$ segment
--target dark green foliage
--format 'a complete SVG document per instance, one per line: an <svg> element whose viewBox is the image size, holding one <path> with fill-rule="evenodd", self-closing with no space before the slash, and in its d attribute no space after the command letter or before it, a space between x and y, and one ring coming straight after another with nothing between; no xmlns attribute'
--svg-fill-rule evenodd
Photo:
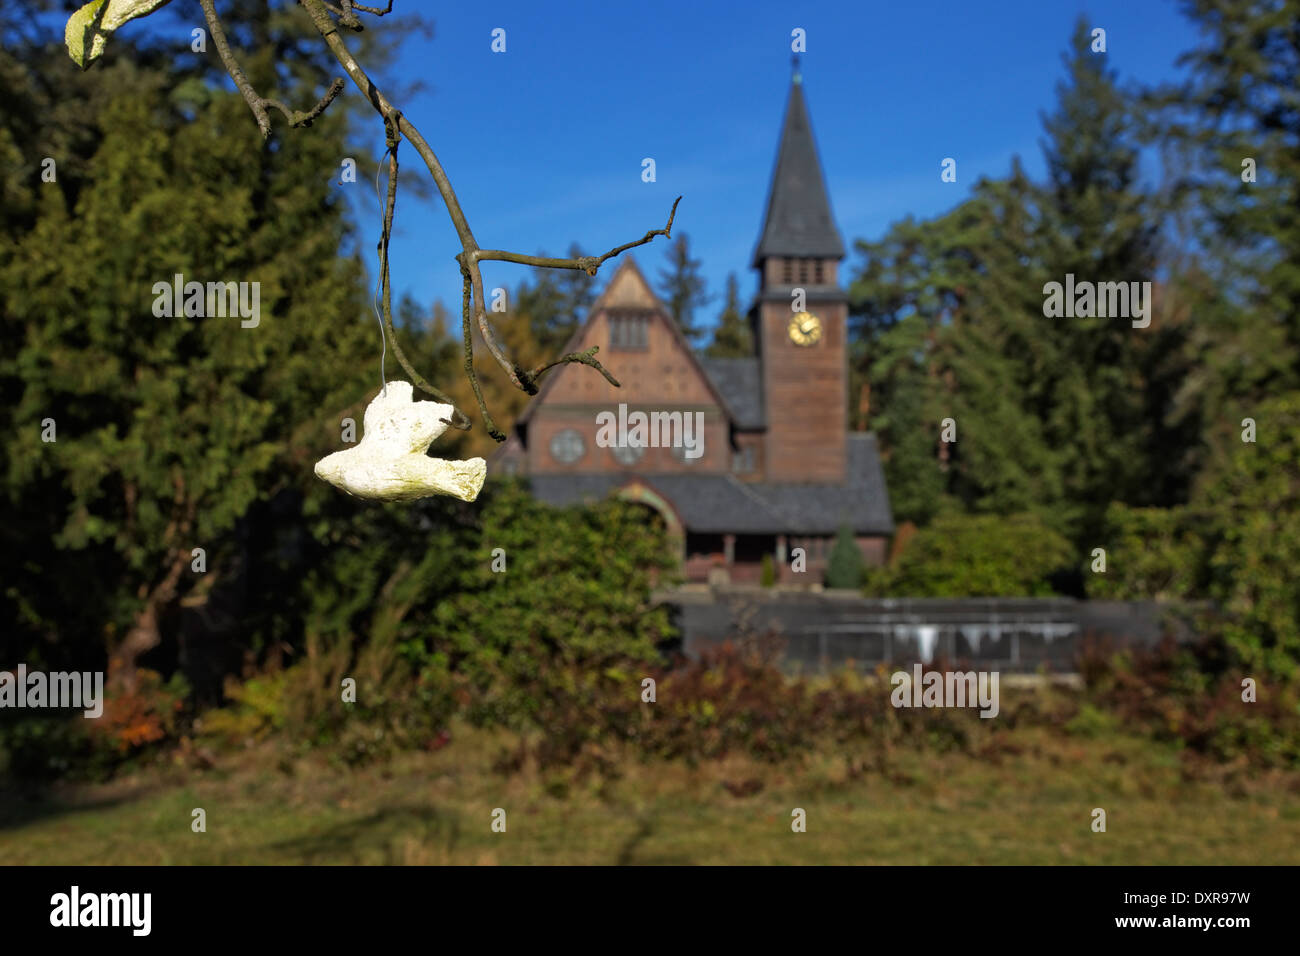
<svg viewBox="0 0 1300 956"><path fill-rule="evenodd" d="M865 564L859 547L850 528L842 525L837 534L828 559L826 581L827 587L856 589L862 586L865 571Z"/></svg>
<svg viewBox="0 0 1300 956"><path fill-rule="evenodd" d="M1089 590L1098 595L1120 597L1198 598L1213 601L1217 614L1212 630L1222 638L1234 661L1255 672L1295 679L1300 658L1300 591L1295 582L1295 569L1300 561L1300 409L1300 393L1291 392L1258 405L1256 442L1237 441L1224 459L1213 464L1187 507L1163 510L1112 510L1108 573L1096 576Z"/></svg>
<svg viewBox="0 0 1300 956"><path fill-rule="evenodd" d="M34 180L36 217L29 231L7 240L0 254L4 336L15 343L0 359L0 379L15 401L6 404L6 501L24 519L5 526L4 569L7 620L17 621L19 641L43 659L74 653L85 667L108 648L130 661L175 627L174 614L183 598L191 609L205 606L215 587L237 583L242 570L238 529L248 512L283 491L323 495L309 463L337 443L342 415L376 385L376 337L368 324L361 263L338 255L350 234L329 178L345 151L346 110L328 113L309 130L276 134L273 149L264 148L240 96L211 90L203 106L176 101L181 76L122 64L95 69L96 110L82 119L97 133L84 160L85 185L72 200L59 186ZM260 283L260 322L243 328L240 317L154 316L155 283L170 283L178 272L188 281ZM208 572L191 571L191 551L205 548ZM42 421L55 420L58 442L41 441ZM57 646L60 631L82 643Z"/></svg>
<svg viewBox="0 0 1300 956"><path fill-rule="evenodd" d="M1068 567L1072 560L1072 551L1067 540L1035 515L989 516L947 515L914 534L893 562L870 577L867 590L872 595L896 597L1039 596L1051 594L1050 577Z"/></svg>
<svg viewBox="0 0 1300 956"><path fill-rule="evenodd" d="M977 182L972 198L932 223L903 221L879 242L857 244L864 259L851 288L858 367L872 385L875 430L882 436L896 519L924 523L946 508L1005 514L1037 509L1081 548L1094 539L1110 500L1152 504L1151 491L1172 487L1165 471L1181 459L1161 422L1174 384L1147 371L1166 346L1162 331L1136 330L1124 319L1050 319L1043 316L1044 284L1072 274L1087 282L1150 280L1154 271L1153 205L1136 186L1137 156L1127 102L1099 57L1088 50L1086 29L1076 28L1057 113L1045 118L1048 182L1031 184L1016 162L1007 180ZM957 442L941 445L941 421L956 422Z"/></svg>
<svg viewBox="0 0 1300 956"><path fill-rule="evenodd" d="M597 280L582 270L560 270L539 268L532 271L532 282L521 282L516 289L512 310L527 316L533 337L544 356L557 356L586 319L588 309L596 297ZM576 243L571 243L566 256L573 259L583 253Z"/></svg>
<svg viewBox="0 0 1300 956"><path fill-rule="evenodd" d="M1213 512L1201 514L1186 506L1171 508L1132 508L1117 504L1108 512L1106 532L1101 539L1106 551L1106 572L1088 575L1088 594L1094 597L1122 600L1148 599L1174 601L1204 594L1208 586L1208 540L1214 533L1212 526Z"/></svg>
<svg viewBox="0 0 1300 956"><path fill-rule="evenodd" d="M729 273L727 281L727 288L724 309L713 331L712 339L705 351L708 356L727 358L750 356L754 354L753 337L749 323L741 313L737 278L734 273Z"/></svg>
<svg viewBox="0 0 1300 956"><path fill-rule="evenodd" d="M668 268L660 271L658 290L670 313L688 341L693 343L702 335L703 329L696 321L696 311L708 303L712 297L708 294L706 281L700 271L701 260L691 257L689 235L682 231L673 241L668 250Z"/></svg>
<svg viewBox="0 0 1300 956"><path fill-rule="evenodd" d="M592 508L554 509L538 504L517 484L510 482L495 486L481 503L481 530L473 546L457 551L451 575L440 582L446 596L433 610L424 640L413 645L430 668L461 672L484 697L486 711L510 720L533 718L542 702L535 694L520 689L547 668L583 667L598 671L608 667L653 662L658 644L671 636L667 609L650 602L650 587L670 582L676 563L657 520L643 507L613 500ZM506 571L492 569L495 549L502 549Z"/></svg>

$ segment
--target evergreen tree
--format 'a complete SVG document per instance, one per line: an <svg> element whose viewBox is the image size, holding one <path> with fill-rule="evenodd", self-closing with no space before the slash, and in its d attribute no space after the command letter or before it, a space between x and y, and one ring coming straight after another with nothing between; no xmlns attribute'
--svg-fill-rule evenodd
<svg viewBox="0 0 1300 956"><path fill-rule="evenodd" d="M741 312L737 276L733 273L728 274L726 296L724 308L713 331L712 340L705 350L706 354L712 357L748 357L754 354L752 331L748 322Z"/></svg>
<svg viewBox="0 0 1300 956"><path fill-rule="evenodd" d="M660 270L659 292L686 339L693 344L702 334L702 328L696 324L696 311L708 303L712 297L706 292L706 281L700 272L701 260L692 258L690 251L689 236L683 232L671 243L668 252L668 268Z"/></svg>
<svg viewBox="0 0 1300 956"><path fill-rule="evenodd" d="M861 588L865 573L865 564L860 550L850 528L846 524L839 529L828 559L826 583L828 587L852 589Z"/></svg>
<svg viewBox="0 0 1300 956"><path fill-rule="evenodd" d="M557 356L586 320L588 310L596 295L596 279L581 270L558 270L537 268L532 271L532 281L521 281L516 289L512 310L529 316L532 337L543 354ZM566 256L575 258L583 254L576 243L571 243Z"/></svg>
<svg viewBox="0 0 1300 956"><path fill-rule="evenodd" d="M1045 120L1048 180L1042 194L1040 226L1045 270L1053 281L1064 283L1068 274L1090 282L1153 281L1156 267L1158 211L1138 184L1138 154L1131 100L1118 86L1104 54L1091 52L1089 26L1080 18L1073 33L1071 53L1065 57L1069 80L1058 86L1058 110ZM1122 317L1048 319L1056 345L1054 360L1042 372L1050 383L1047 440L1064 455L1062 470L1072 535L1081 545L1096 538L1111 500L1146 504L1148 489L1161 483L1153 477L1165 464L1160 419L1147 414L1146 356L1162 325L1156 322L1141 330Z"/></svg>
<svg viewBox="0 0 1300 956"><path fill-rule="evenodd" d="M1083 282L1150 280L1155 270L1157 210L1136 183L1137 165L1129 103L1088 43L1088 31L1077 26L1057 111L1045 120L1049 180L1041 187L1030 182L1016 161L1007 179L977 182L972 198L931 223L901 222L881 242L857 244L865 259L850 289L854 364L858 380L870 380L875 400L874 428L881 433L897 518L924 522L950 507L1002 514L1037 512L1081 547L1096 538L1111 500L1144 503L1176 486L1168 477L1180 466L1176 433L1164 426L1175 379L1164 365L1173 340L1157 327L1138 331L1124 318L1052 319L1044 317L1044 285L1072 273ZM952 419L957 441L941 442L940 422Z"/></svg>
<svg viewBox="0 0 1300 956"><path fill-rule="evenodd" d="M16 604L20 641L53 634L84 657L106 647L129 685L138 659L175 631L178 607L201 608L218 588L246 580L246 552L236 532L248 510L288 489L319 502L324 494L310 468L314 458L338 446L342 413L378 388L378 341L358 260L338 257L348 234L341 203L322 184L321 170L335 168L345 149L346 110L329 111L309 132L279 129L266 149L241 97L213 85L197 96L189 75L136 66L122 36L111 48L121 73L98 68L89 76L106 87L97 104L80 188L71 207L57 185L40 190L31 229L8 244L0 260L5 336L16 340L0 366L14 437L6 464L5 487L10 511L26 513L20 548L4 547L6 594ZM250 298L257 282L258 316L161 315L159 285L170 287L178 273L188 282L243 282ZM258 82L269 81L273 43L244 64ZM246 25L263 34L274 17L259 8ZM55 78L49 88L56 104L76 93ZM41 441L45 420L53 419L57 441ZM203 548L206 571L198 570L195 548Z"/></svg>
<svg viewBox="0 0 1300 956"><path fill-rule="evenodd" d="M1186 347L1178 357L1183 374L1174 413L1202 439L1191 451L1193 464L1201 469L1230 454L1239 440L1239 421L1256 414L1261 401L1300 387L1300 222L1293 211L1300 205L1300 107L1295 100L1295 78L1300 69L1300 51L1293 28L1300 15L1300 0L1187 0L1182 7L1202 35L1199 45L1179 59L1189 70L1187 81L1151 92L1146 101L1152 112L1149 134L1168 154L1175 179L1168 190L1177 212L1184 257L1174 281L1185 312L1195 311L1195 322L1187 322Z"/></svg>

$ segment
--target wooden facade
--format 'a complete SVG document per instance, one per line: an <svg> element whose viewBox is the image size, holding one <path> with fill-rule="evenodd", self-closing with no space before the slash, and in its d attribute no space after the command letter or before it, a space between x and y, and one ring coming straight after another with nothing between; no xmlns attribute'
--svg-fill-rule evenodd
<svg viewBox="0 0 1300 956"><path fill-rule="evenodd" d="M614 493L640 501L659 512L679 544L688 580L757 584L767 556L778 581L820 583L835 532L847 525L869 563L881 563L893 525L873 435L847 432L847 296L839 284L839 263L845 252L832 216L798 76L792 84L763 230L752 261L760 281L748 314L757 351L749 358L710 359L694 352L630 255L624 257L566 352L598 346L600 360L623 387L616 388L584 365L566 365L549 374L491 464L497 473L526 475L538 496L559 505ZM643 447L601 441L601 415L670 414L699 425L703 454L691 458L683 444Z"/></svg>

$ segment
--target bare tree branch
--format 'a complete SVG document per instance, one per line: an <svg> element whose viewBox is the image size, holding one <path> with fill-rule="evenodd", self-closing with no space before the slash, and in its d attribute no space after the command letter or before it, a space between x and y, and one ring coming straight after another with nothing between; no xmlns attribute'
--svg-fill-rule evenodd
<svg viewBox="0 0 1300 956"><path fill-rule="evenodd" d="M309 126L330 104L345 87L342 77L335 78L327 91L312 109L307 112L292 110L279 100L262 97L255 90L235 58L215 9L215 0L200 0L214 43L227 71L252 111L264 139L270 136L271 126L267 106L278 109L295 128Z"/></svg>
<svg viewBox="0 0 1300 956"><path fill-rule="evenodd" d="M381 276L381 300L383 317L396 357L415 385L432 395L439 401L452 406L453 418L447 423L460 430L470 430L471 422L456 406L451 398L428 382L414 370L401 348L392 319L388 253L395 207L398 169L397 154L399 139L394 127L390 126L388 141L389 173L380 246Z"/></svg>
<svg viewBox="0 0 1300 956"><path fill-rule="evenodd" d="M476 324L487 350L516 387L532 395L538 391L537 379L545 372L562 364L585 364L597 370L616 388L620 383L594 358L597 348L563 355L528 372L509 359L497 338L486 312L480 261L493 260L550 268L579 269L593 276L605 261L660 235L669 236L680 196L674 203L665 228L649 231L643 238L621 245L598 257L583 256L569 259L531 256L500 250L482 250L477 244L451 183L433 150L414 125L391 104L352 56L329 13L334 12L345 27L362 29L354 10L381 16L391 12L391 0L383 10L346 0L339 0L339 7L322 0L298 0L340 65L383 118L389 133L390 178L381 251L384 315L388 330L392 331L387 253L396 188L396 142L404 136L421 156L442 197L463 249L456 257L463 276L462 330L465 354L465 369L489 434L498 442L506 439L489 414L473 366L473 329ZM268 106L281 110L294 126L309 125L337 95L342 81L337 79L314 109L306 113L291 111L279 101L263 98L253 89L233 55L215 11L214 0L200 0L224 65L252 110L264 137L270 134ZM416 373L401 351L394 333L394 347L400 363L416 385L450 405L450 400ZM456 427L463 428L464 415L456 409Z"/></svg>
<svg viewBox="0 0 1300 956"><path fill-rule="evenodd" d="M539 267L580 270L594 277L598 269L605 261L627 250L649 242L659 234L669 238L677 207L682 197L680 196L674 201L666 226L661 229L648 231L641 239L621 245L598 257L555 258L520 254L501 250L479 250L472 256L478 260L499 260Z"/></svg>
<svg viewBox="0 0 1300 956"><path fill-rule="evenodd" d="M381 10L375 7L371 7L356 3L351 0L340 0L341 7L337 7L330 3L325 3L326 8L337 15L341 24L355 31L360 31L365 28L352 11L357 10L381 17L391 13L393 0L389 0L386 8Z"/></svg>

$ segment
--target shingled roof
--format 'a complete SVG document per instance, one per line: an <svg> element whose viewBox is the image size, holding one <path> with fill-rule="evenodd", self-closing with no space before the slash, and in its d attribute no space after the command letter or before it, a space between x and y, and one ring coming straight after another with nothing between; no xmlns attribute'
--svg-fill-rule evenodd
<svg viewBox="0 0 1300 956"><path fill-rule="evenodd" d="M731 412L735 426L742 429L760 429L765 427L765 419L761 385L762 377L760 362L757 357L727 358L716 358L700 355L698 361Z"/></svg>
<svg viewBox="0 0 1300 956"><path fill-rule="evenodd" d="M802 82L797 73L792 82L777 159L770 190L763 230L753 258L753 266L758 267L765 258L774 257L842 259L846 252L832 216L819 157L802 91Z"/></svg>
<svg viewBox="0 0 1300 956"><path fill-rule="evenodd" d="M892 513L874 434L851 433L848 442L848 473L845 485L805 483L745 483L732 475L654 474L589 474L533 475L529 480L535 497L549 504L561 506L602 499L635 478L670 500L688 531L703 533L802 534L833 534L845 523L857 534L892 534Z"/></svg>

